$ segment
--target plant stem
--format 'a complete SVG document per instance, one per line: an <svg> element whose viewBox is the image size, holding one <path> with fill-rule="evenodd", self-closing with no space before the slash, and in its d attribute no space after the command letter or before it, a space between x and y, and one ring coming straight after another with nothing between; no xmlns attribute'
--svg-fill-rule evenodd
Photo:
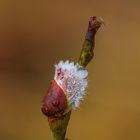
<svg viewBox="0 0 140 140"><path fill-rule="evenodd" d="M65 136L69 120L71 115L71 111L69 112L63 116L59 118L56 118L51 121L49 121L50 127L52 131L53 136L53 140L65 140Z"/></svg>
<svg viewBox="0 0 140 140"><path fill-rule="evenodd" d="M93 50L94 52L95 42L95 35L97 31L103 22L101 19L97 19L96 17L91 17L90 21L89 22L88 28L85 39L83 45L78 62L81 66L86 67L89 62L90 62L94 55L94 54ZM50 118L51 119L53 120L49 120L51 131L52 129L53 136L53 140L66 140L65 137L66 132L68 123L71 115L71 111L70 111L63 116L56 118L52 118L54 119Z"/></svg>

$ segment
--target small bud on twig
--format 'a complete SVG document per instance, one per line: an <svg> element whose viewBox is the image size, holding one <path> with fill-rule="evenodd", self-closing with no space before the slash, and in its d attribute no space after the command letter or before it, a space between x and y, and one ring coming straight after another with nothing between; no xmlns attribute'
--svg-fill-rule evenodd
<svg viewBox="0 0 140 140"><path fill-rule="evenodd" d="M85 68L87 65L93 57L94 56L94 52L92 51L94 51L95 43L95 37L96 33L102 24L103 23L104 23L102 18L98 18L94 16L92 17L91 17L89 21L88 28L85 38L85 40L83 44L83 46L80 56L79 61L78 61L80 65L84 66Z"/></svg>

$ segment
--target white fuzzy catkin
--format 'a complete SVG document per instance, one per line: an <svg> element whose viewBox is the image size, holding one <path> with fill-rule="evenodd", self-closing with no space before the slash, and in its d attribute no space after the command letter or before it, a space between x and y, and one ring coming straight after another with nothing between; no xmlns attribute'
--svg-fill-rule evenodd
<svg viewBox="0 0 140 140"><path fill-rule="evenodd" d="M80 100L84 99L83 98L84 93L87 86L87 80L86 78L88 74L87 70L86 70L81 66L78 63L74 64L73 62L65 61L61 61L56 65L55 66L55 74L54 79L57 83L62 89L66 95L68 100L70 104L72 104L73 109L79 107Z"/></svg>

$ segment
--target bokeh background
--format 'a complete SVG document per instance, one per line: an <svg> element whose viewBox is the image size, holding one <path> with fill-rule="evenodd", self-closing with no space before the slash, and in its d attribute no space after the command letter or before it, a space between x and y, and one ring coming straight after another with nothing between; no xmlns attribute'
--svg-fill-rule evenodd
<svg viewBox="0 0 140 140"><path fill-rule="evenodd" d="M68 59L74 61L78 59L85 34L89 17L94 15L103 17L106 26L102 26L96 37L95 59L88 65L89 75L89 85L85 99L78 110L73 112L69 125L67 136L72 140L140 140L140 54L140 0L134 0L67 0L54 1L48 0L19 0L1 0L0 3L0 140L51 140L51 135L46 117L40 112L41 102L46 92L49 82L53 77L54 73L54 69L53 65L61 59L65 60Z"/></svg>

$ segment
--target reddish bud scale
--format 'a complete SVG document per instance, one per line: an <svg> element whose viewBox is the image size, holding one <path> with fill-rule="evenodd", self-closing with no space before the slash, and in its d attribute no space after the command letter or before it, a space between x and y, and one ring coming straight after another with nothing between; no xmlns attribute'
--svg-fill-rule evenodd
<svg viewBox="0 0 140 140"><path fill-rule="evenodd" d="M63 91L56 82L55 80L52 80L49 88L47 94L43 100L42 111L46 116L51 117L58 117L62 116L67 107L67 100L66 96Z"/></svg>

